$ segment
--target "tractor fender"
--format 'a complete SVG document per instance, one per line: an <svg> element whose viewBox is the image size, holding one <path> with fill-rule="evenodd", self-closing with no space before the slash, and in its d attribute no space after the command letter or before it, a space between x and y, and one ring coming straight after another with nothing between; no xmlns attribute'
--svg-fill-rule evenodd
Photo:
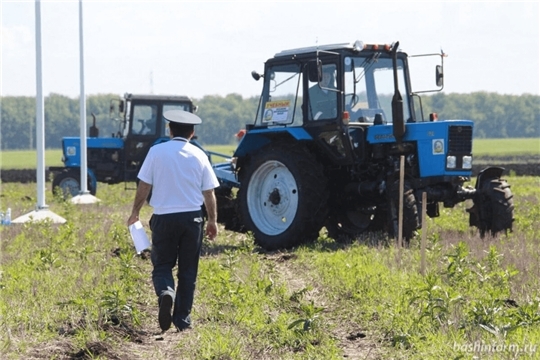
<svg viewBox="0 0 540 360"><path fill-rule="evenodd" d="M475 186L477 190L482 188L483 183L489 179L500 178L505 170L505 168L501 167L494 166L490 166L485 168L478 173L477 180Z"/></svg>
<svg viewBox="0 0 540 360"><path fill-rule="evenodd" d="M247 131L245 135L241 139L239 144L233 156L240 159L256 152L261 148L272 142L280 140L293 141L309 141L314 139L304 128L296 127L284 127L282 128L270 128L254 129Z"/></svg>

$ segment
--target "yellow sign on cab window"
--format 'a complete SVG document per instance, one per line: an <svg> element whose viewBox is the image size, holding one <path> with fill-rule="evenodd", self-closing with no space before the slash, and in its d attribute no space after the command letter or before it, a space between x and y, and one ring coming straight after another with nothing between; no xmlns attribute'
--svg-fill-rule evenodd
<svg viewBox="0 0 540 360"><path fill-rule="evenodd" d="M266 103L265 108L263 122L283 122L288 120L288 114L290 106L290 100L280 100L278 101L271 101Z"/></svg>

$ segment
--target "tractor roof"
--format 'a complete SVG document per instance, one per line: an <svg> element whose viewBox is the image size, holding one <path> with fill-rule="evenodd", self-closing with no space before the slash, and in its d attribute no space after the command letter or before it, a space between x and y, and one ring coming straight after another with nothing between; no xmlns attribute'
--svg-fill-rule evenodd
<svg viewBox="0 0 540 360"><path fill-rule="evenodd" d="M190 98L186 96L172 95L160 95L146 94L142 95L138 94L132 94L126 93L125 95L125 99L130 100L141 100L146 101L144 100L157 101L175 101L188 102L192 102Z"/></svg>
<svg viewBox="0 0 540 360"><path fill-rule="evenodd" d="M275 58L287 56L303 55L320 51L330 52L335 51L346 50L358 53L362 51L378 51L376 52L384 51L389 52L392 48L393 44L365 44L359 40L354 41L356 42L346 43L342 43L322 45L318 45L307 47L298 48L286 50L280 52L275 54Z"/></svg>

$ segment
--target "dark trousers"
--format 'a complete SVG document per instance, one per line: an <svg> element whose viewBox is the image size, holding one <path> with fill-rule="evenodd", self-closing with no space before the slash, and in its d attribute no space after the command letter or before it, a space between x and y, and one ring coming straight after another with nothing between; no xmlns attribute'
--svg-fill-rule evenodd
<svg viewBox="0 0 540 360"><path fill-rule="evenodd" d="M174 305L173 320L174 325L179 328L184 328L190 325L190 315L193 303L202 239L202 228L203 224L202 211L158 215L153 215L150 220L150 227L152 231L152 247L151 258L153 266L152 277L154 288L157 296L161 297L164 292L176 289L172 271L175 265L178 265L176 293Z"/></svg>

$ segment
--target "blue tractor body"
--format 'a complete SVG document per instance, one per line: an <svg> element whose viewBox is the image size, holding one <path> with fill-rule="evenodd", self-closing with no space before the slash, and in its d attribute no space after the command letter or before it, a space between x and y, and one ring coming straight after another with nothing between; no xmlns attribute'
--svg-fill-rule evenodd
<svg viewBox="0 0 540 360"><path fill-rule="evenodd" d="M407 125L407 130L404 135L402 141L416 144L419 170L418 174L420 178L426 178L436 176L457 176L470 177L472 168L472 142L473 122L468 120L449 120L438 122L428 122L412 123ZM377 126L372 126L367 129L367 142L371 144L390 144L396 141L393 135L393 130L391 125L381 125ZM456 162L454 166L448 167L447 159L450 155L456 157ZM463 157L466 156L469 160L464 167Z"/></svg>
<svg viewBox="0 0 540 360"><path fill-rule="evenodd" d="M420 211L424 193L426 197L426 216L439 217L439 206L451 207L468 199L473 200L474 206L469 209L471 226L477 226L482 234L511 230L513 215L512 195L506 182L500 178L503 169L488 168L478 177L476 187L465 185L472 177L472 162L473 120L439 120L434 112L425 120L419 92L413 92L409 71L409 56L399 49L399 43L388 45L356 43L323 45L282 51L266 61L264 73L252 72L254 79L264 81L256 119L252 124L248 124L230 162L215 165L216 172L223 181L218 193L218 209L223 209L221 218L227 229L252 232L258 245L268 250L289 247L316 239L322 228L326 228L328 235L337 240L355 238L365 232L382 232L395 237L401 232L405 240L411 240L425 217ZM443 88L443 54L427 54L441 60L435 71L436 92Z"/></svg>

